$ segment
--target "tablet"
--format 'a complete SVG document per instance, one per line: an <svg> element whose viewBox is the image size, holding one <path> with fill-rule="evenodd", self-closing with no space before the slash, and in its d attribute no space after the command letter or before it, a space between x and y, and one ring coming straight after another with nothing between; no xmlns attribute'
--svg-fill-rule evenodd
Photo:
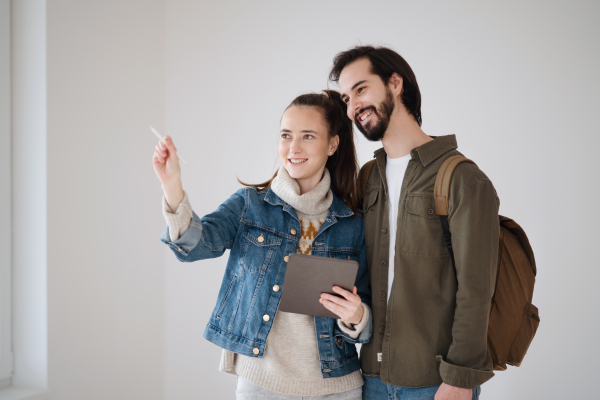
<svg viewBox="0 0 600 400"><path fill-rule="evenodd" d="M333 285L339 286L351 292L354 286L359 266L358 261L299 254L294 253L289 256L287 268L282 291L282 295L279 310L293 313L333 318L338 319L337 315L326 309L319 301L322 292L338 296L332 290Z"/></svg>

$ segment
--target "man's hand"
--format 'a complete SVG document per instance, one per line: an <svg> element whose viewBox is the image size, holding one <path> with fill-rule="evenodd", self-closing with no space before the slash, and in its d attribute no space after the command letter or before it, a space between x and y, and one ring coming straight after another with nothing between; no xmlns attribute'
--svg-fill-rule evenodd
<svg viewBox="0 0 600 400"><path fill-rule="evenodd" d="M445 383L442 383L435 395L434 400L471 400L473 395L473 389L468 389L460 388L449 385Z"/></svg>
<svg viewBox="0 0 600 400"><path fill-rule="evenodd" d="M362 318L364 311L361 298L357 294L357 289L355 285L352 292L350 292L338 286L333 286L333 292L334 292L344 297L343 298L325 293L322 293L319 301L326 308L339 316L342 321L356 325L359 324Z"/></svg>

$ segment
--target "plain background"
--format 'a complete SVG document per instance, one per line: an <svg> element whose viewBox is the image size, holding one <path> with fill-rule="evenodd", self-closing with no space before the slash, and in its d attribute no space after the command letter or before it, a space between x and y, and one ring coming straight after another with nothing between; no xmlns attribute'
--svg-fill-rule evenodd
<svg viewBox="0 0 600 400"><path fill-rule="evenodd" d="M553 399L594 397L596 390L599 321L598 260L597 169L600 68L598 2L588 1L386 1L276 1L108 0L100 2L53 0L46 4L46 159L41 167L46 171L47 315L47 357L45 378L32 381L16 372L22 384L47 384L57 400L96 399L234 399L235 378L218 372L220 349L201 338L216 299L227 257L182 265L159 240L164 223L160 210L161 191L150 162L156 141L147 125L172 136L187 164L183 166L183 181L197 215L209 213L239 187L235 176L252 183L267 180L278 166L277 146L279 118L294 96L327 87L327 76L334 54L358 44L385 45L399 52L414 69L422 94L423 131L431 135L456 134L460 151L475 161L492 180L501 200L501 213L517 220L529 234L539 268L533 303L540 308L541 325L522 366L499 373L482 387L482 399ZM360 164L368 161L379 144L366 142L358 131L356 135ZM12 114L17 119L35 117Z"/></svg>

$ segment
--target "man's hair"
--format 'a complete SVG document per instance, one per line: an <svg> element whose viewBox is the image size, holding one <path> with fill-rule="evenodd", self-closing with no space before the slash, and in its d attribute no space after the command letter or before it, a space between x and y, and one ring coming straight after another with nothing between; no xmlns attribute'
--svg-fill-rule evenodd
<svg viewBox="0 0 600 400"><path fill-rule="evenodd" d="M329 75L329 80L333 82L338 83L341 72L347 65L357 60L365 58L369 60L371 64L371 73L378 75L382 80L385 85L387 85L392 74L396 73L402 77L403 81L403 88L401 96L401 101L409 113L413 115L420 127L422 123L421 114L421 96L415 75L407 62L396 52L386 47L358 46L339 53L334 57L333 66Z"/></svg>

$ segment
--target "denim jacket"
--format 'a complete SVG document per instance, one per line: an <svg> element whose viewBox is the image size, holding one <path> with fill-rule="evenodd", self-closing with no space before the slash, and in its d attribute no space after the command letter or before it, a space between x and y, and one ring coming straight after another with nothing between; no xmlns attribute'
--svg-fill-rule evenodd
<svg viewBox="0 0 600 400"><path fill-rule="evenodd" d="M212 213L200 218L194 213L189 229L175 242L170 241L167 225L160 240L168 244L180 261L188 262L221 256L227 248L231 250L216 304L204 333L204 338L225 349L251 357L263 357L267 340L280 302L286 270L286 256L297 252L301 230L301 224L294 209L275 194L270 188L264 191L258 191L254 188L242 188L235 193ZM371 299L364 238L363 218L355 215L335 194L327 218L319 230L312 244L312 255L355 260L360 263L355 285L362 301L370 307ZM352 339L338 327L335 318L315 317L316 336L323 378L344 376L361 368L354 343L366 343L372 339L372 313L369 313L369 321L357 339Z"/></svg>

